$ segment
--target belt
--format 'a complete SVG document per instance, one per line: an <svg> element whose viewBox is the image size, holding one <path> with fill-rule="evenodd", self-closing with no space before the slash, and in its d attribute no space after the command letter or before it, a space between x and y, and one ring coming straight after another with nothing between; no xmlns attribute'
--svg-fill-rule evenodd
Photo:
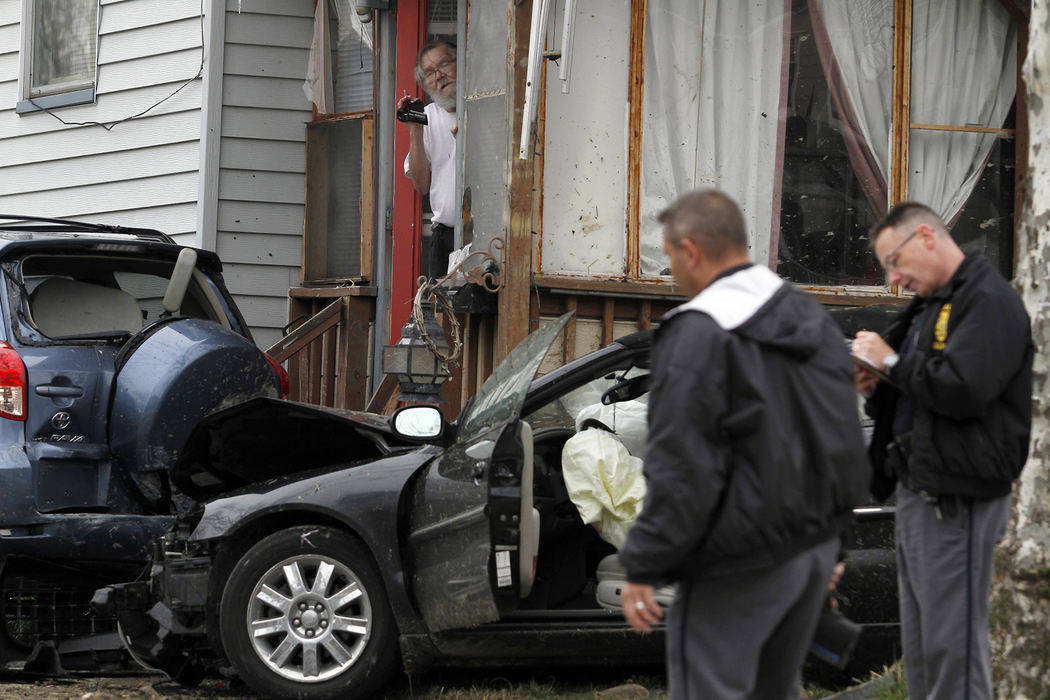
<svg viewBox="0 0 1050 700"><path fill-rule="evenodd" d="M447 231L454 231L453 227L440 223L435 222L431 224L432 231L444 232Z"/></svg>

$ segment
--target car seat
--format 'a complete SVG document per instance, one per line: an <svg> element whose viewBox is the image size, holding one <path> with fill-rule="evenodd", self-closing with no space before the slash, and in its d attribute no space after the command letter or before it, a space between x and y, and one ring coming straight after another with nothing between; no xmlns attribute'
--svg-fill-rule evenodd
<svg viewBox="0 0 1050 700"><path fill-rule="evenodd" d="M534 506L534 455L533 432L529 423L521 421L521 436L523 457L520 494L519 565L520 597L525 599L531 592L535 578L536 566L540 537L540 513Z"/></svg>
<svg viewBox="0 0 1050 700"><path fill-rule="evenodd" d="M626 571L621 564L617 554L612 554L603 558L599 563L597 569L597 576L598 582L595 593L598 604L604 608L612 610L622 610L622 592L623 586L626 581ZM674 598L676 591L676 585L670 584L654 589L654 598L661 607L669 607Z"/></svg>
<svg viewBox="0 0 1050 700"><path fill-rule="evenodd" d="M39 284L30 295L31 317L38 330L50 337L65 337L112 331L123 331L134 333L142 329L143 321L142 312L134 297L119 289L62 277L50 277Z"/></svg>

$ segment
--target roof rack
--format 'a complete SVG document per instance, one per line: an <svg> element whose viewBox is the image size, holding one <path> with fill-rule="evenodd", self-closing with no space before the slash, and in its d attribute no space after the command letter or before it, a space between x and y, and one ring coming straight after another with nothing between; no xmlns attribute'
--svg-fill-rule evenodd
<svg viewBox="0 0 1050 700"><path fill-rule="evenodd" d="M12 231L41 232L60 232L64 231L73 232L77 231L103 233L122 235L131 235L150 240L172 244L176 242L168 235L155 229L131 227L123 227L117 225L78 221L58 218L50 218L20 215L0 214L0 221L31 222L36 223L16 223L10 224L0 223L0 228Z"/></svg>

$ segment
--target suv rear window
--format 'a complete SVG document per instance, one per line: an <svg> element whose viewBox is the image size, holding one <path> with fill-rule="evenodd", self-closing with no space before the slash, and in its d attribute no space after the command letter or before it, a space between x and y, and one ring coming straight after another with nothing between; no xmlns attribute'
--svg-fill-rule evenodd
<svg viewBox="0 0 1050 700"><path fill-rule="evenodd" d="M49 254L27 256L22 260L20 268L24 292L22 303L25 318L33 328L51 339L90 339L132 334L161 317L163 299L175 262L118 256ZM194 270L178 314L215 321L229 329L230 325L213 285L200 270Z"/></svg>

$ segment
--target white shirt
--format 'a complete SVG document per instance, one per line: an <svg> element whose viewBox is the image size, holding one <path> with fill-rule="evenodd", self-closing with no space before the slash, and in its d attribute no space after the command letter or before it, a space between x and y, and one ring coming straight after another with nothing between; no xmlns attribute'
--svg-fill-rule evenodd
<svg viewBox="0 0 1050 700"><path fill-rule="evenodd" d="M429 122L423 129L424 150L431 166L431 180L429 194L433 222L440 223L451 227L455 227L456 205L455 179L456 142L452 130L456 125L456 115L445 110L434 103L429 103L424 110ZM409 173L409 159L406 155L404 166L405 175Z"/></svg>

